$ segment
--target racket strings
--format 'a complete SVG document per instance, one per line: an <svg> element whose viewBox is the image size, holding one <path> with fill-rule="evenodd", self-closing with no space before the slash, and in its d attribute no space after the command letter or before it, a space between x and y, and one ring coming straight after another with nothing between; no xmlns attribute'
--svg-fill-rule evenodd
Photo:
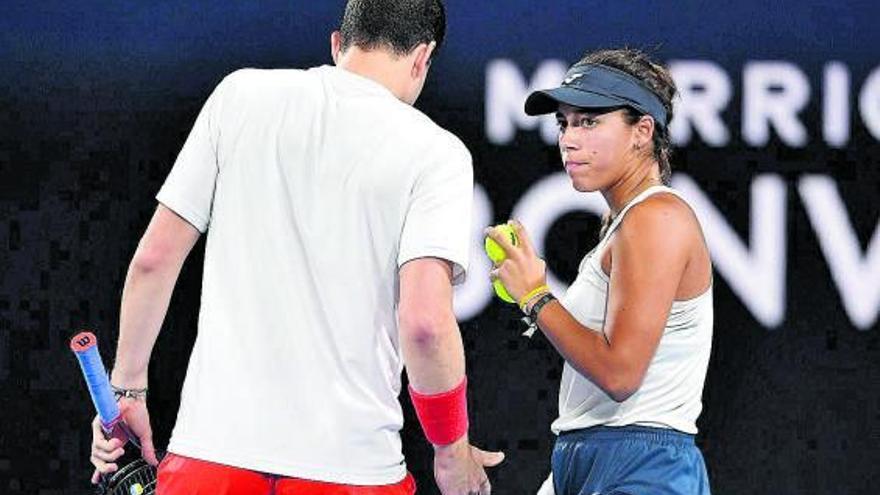
<svg viewBox="0 0 880 495"><path fill-rule="evenodd" d="M100 495L150 495L155 493L157 478L157 469L141 459L132 462L121 469L100 486L96 493Z"/></svg>

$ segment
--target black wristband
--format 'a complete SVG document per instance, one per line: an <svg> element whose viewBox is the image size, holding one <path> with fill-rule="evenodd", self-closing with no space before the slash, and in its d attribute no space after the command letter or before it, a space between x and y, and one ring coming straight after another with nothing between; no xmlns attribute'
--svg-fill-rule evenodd
<svg viewBox="0 0 880 495"><path fill-rule="evenodd" d="M542 296L534 303L530 309L529 313L529 317L536 325L538 320L538 315L541 310L547 304L552 301L556 299L552 293L547 293Z"/></svg>

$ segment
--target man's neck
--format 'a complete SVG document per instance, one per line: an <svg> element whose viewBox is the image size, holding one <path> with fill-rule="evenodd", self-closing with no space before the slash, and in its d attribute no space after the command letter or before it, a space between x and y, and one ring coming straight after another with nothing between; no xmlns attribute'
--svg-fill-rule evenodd
<svg viewBox="0 0 880 495"><path fill-rule="evenodd" d="M342 53L337 62L337 66L343 69L375 81L385 87L401 101L405 101L405 79L408 75L409 65L404 57L399 57L382 50L373 50L367 51L353 45Z"/></svg>

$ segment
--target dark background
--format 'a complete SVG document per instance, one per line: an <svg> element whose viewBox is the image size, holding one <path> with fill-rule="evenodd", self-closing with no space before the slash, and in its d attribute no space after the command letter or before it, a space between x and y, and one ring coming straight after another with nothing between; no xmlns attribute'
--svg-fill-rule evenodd
<svg viewBox="0 0 880 495"><path fill-rule="evenodd" d="M486 67L492 59L512 59L526 78L547 58L575 62L584 50L626 44L650 50L660 60L709 60L725 69L734 91L723 117L732 137L723 148L704 143L697 134L678 150L672 166L696 182L747 246L750 238L750 186L757 175L774 174L786 183L785 314L780 324L767 326L749 310L721 272L715 278L716 327L698 437L716 494L875 494L880 486L880 354L876 314L868 325L857 326L845 311L838 286L798 193L797 182L808 173L830 177L835 182L862 253L880 253L880 241L874 242L880 208L880 146L861 118L858 92L879 63L878 5L868 2L608 2L468 2L448 1L449 32L418 107L464 140L474 156L475 178L492 203L491 222L503 222L532 183L558 171L557 153L532 130L520 130L510 144L492 144L485 132ZM120 294L128 262L156 204L153 197L167 174L206 96L225 74L242 67L305 67L329 62L329 32L337 26L343 2L110 2L4 2L0 10L0 406L0 493L84 493L88 492L91 405L66 340L79 329L90 328L102 339L105 362L112 358ZM506 450L507 462L491 474L496 493L533 493L548 472L561 360L543 337L521 339L517 313L495 301L462 322L470 377L471 438L479 445ZM767 146L751 146L741 137L742 67L758 60L787 60L809 77L811 99L800 115L810 138L805 146L791 147L772 132ZM182 274L150 367L150 404L158 445L165 445L175 418L180 387L197 323L203 245L200 241ZM551 268L566 283L574 279L578 261L596 239L598 217L580 210L556 217L543 248ZM850 71L850 139L842 148L831 148L822 138L822 70L829 61L841 61ZM430 450L409 410L404 433L407 458L422 493L433 493ZM880 270L866 261L861 275L869 288L880 284Z"/></svg>

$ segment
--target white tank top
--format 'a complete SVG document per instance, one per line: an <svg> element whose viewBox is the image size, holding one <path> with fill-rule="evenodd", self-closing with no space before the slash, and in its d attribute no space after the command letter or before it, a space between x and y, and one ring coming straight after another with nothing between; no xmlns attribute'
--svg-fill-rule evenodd
<svg viewBox="0 0 880 495"><path fill-rule="evenodd" d="M701 399L711 348L713 321L712 287L693 299L673 302L660 342L639 389L625 401L618 403L586 377L578 373L567 361L564 365L559 395L559 418L552 423L551 430L555 433L600 425L611 426L640 425L673 429L692 434L697 433L696 420L702 409ZM628 203L614 220L599 243L581 262L577 278L559 302L589 331L604 332L608 292L609 278L602 270L601 259L604 248L626 214L631 208L653 194L667 192L684 199L676 190L663 186L655 186L645 190Z"/></svg>

